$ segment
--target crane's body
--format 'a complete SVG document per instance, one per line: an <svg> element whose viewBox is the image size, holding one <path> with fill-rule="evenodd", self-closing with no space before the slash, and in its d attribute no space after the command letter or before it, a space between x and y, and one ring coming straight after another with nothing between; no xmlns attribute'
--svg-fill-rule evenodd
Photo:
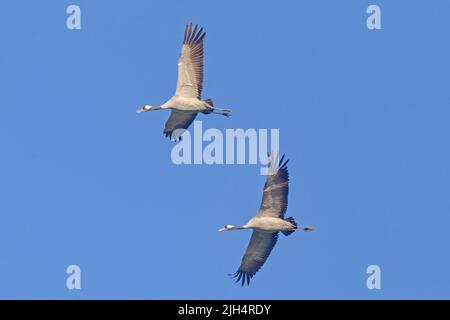
<svg viewBox="0 0 450 320"><path fill-rule="evenodd" d="M293 223L284 219L272 217L257 217L257 216L247 221L249 222L241 227L237 227L229 225L219 230L222 231L234 229L252 229L257 230L263 232L286 232L295 231L298 227Z"/></svg>
<svg viewBox="0 0 450 320"><path fill-rule="evenodd" d="M163 133L171 139L177 140L181 135L190 125L194 120L199 112L205 114L215 113L226 116L230 116L231 110L224 108L215 108L211 99L202 100L201 97L203 86L203 40L206 34L201 27L198 31L198 27L191 24L186 26L182 49L180 57L178 61L178 77L175 95L162 105L158 106L154 106L146 105L136 111L142 113L147 111L168 109L172 110L171 114L167 122Z"/></svg>
<svg viewBox="0 0 450 320"><path fill-rule="evenodd" d="M283 218L287 209L289 180L287 165L288 160L283 163L284 155L279 162L277 156L275 160L273 154L269 157L270 173L264 187L263 197L260 209L256 216L250 219L248 223L242 226L226 225L218 231L240 230L247 229L253 229L252 237L243 258L240 266L234 275L237 279L236 282L241 281L241 285L249 284L251 279L266 261L277 241L279 232L287 236L299 229L293 217ZM303 227L299 230L306 231L311 231L314 227Z"/></svg>
<svg viewBox="0 0 450 320"><path fill-rule="evenodd" d="M174 95L176 96L171 97L168 101L163 104L159 106L160 109L173 109L181 111L192 111L208 113L213 110L213 106L212 106L206 101L200 100L196 98L188 98L180 96ZM144 106L144 109L158 108L158 107Z"/></svg>

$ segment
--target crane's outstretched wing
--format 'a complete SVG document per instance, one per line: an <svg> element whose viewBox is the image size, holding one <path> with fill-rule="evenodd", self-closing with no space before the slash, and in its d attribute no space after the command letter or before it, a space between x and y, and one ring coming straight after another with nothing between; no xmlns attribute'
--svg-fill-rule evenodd
<svg viewBox="0 0 450 320"><path fill-rule="evenodd" d="M279 162L278 160L278 155L274 157L273 153L269 159L269 173L264 188L262 202L257 216L262 217L270 217L283 218L287 209L288 203L289 179L287 166L288 160L284 161L284 154Z"/></svg>
<svg viewBox="0 0 450 320"><path fill-rule="evenodd" d="M246 251L244 255L240 266L237 271L233 276L236 278L236 282L242 281L241 282L242 287L245 283L249 284L251 279L266 261L268 257L276 243L278 238L278 232L271 233L254 230L249 244Z"/></svg>
<svg viewBox="0 0 450 320"><path fill-rule="evenodd" d="M176 91L176 95L188 98L201 98L203 79L203 40L206 34L203 30L203 28L197 31L198 26L193 27L192 23L186 26L181 54L178 63L178 77Z"/></svg>
<svg viewBox="0 0 450 320"><path fill-rule="evenodd" d="M197 111L180 111L175 109L171 111L171 113L165 125L165 128L163 132L165 136L172 140L172 137L174 140L178 140L184 131L189 127L196 117L197 115Z"/></svg>

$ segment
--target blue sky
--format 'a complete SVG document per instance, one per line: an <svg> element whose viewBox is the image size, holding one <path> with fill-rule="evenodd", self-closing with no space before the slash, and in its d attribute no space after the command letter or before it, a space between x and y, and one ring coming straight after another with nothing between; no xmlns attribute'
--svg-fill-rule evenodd
<svg viewBox="0 0 450 320"><path fill-rule="evenodd" d="M225 1L45 1L3 1L0 13L0 215L0 298L63 298L213 299L450 298L450 259L448 254L450 213L450 95L448 87L450 68L448 1ZM303 224L316 226L317 231L281 237L271 256L249 286L242 289L226 275L237 270L251 231L220 233L216 230L225 224L244 224L259 208L264 180L257 165L175 166L169 158L173 144L161 135L167 111L136 115L135 110L145 104L160 104L173 94L176 81L176 65L185 23L193 21L206 28L204 98L212 97L218 105L233 107L233 117L199 116L205 128L279 128L281 148L290 159L289 167L291 179L288 214ZM82 269L82 290L66 289L66 266L77 263ZM371 31L366 28L367 5L378 4L382 11L382 30ZM82 30L66 29L66 8L70 3L81 6ZM366 289L366 268L375 263L382 269L382 290Z"/></svg>

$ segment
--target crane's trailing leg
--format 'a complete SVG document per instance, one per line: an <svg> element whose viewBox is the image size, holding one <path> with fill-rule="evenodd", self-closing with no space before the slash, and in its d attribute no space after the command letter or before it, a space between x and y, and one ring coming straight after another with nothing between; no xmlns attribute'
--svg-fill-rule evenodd
<svg viewBox="0 0 450 320"><path fill-rule="evenodd" d="M220 108L214 107L214 105L212 99L208 99L203 101L206 102L209 113L213 113L222 115L227 117L231 116L231 111L230 109Z"/></svg>
<svg viewBox="0 0 450 320"><path fill-rule="evenodd" d="M226 109L218 109L214 108L212 112L213 113L218 114L228 117L232 116L231 115L231 111L230 111ZM217 110L227 110L225 111L215 111Z"/></svg>

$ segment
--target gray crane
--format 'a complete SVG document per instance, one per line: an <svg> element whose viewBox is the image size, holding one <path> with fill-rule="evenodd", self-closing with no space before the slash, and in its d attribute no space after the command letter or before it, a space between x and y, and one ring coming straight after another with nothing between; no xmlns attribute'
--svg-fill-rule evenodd
<svg viewBox="0 0 450 320"><path fill-rule="evenodd" d="M177 140L181 135L190 125L194 120L199 112L205 114L216 113L229 117L232 110L214 107L212 99L201 100L203 84L203 41L206 34L201 27L198 31L198 24L193 27L192 22L190 25L186 25L182 49L178 62L178 77L175 95L171 97L168 101L159 106L153 106L147 105L137 110L138 113L149 112L147 111L170 109L171 111L170 116L165 125L164 134L171 139Z"/></svg>
<svg viewBox="0 0 450 320"><path fill-rule="evenodd" d="M246 224L241 226L226 225L218 231L240 230L247 229L253 229L251 239L237 272L231 275L236 278L236 282L241 281L242 286L246 283L248 286L253 277L266 261L277 241L279 232L287 236L299 229L293 217L284 218L288 203L289 176L287 166L288 160L284 161L284 155L278 162L278 155L274 157L273 152L269 159L269 173L264 188L262 202L258 213ZM300 230L305 231L310 231L315 229L312 227L301 227Z"/></svg>

